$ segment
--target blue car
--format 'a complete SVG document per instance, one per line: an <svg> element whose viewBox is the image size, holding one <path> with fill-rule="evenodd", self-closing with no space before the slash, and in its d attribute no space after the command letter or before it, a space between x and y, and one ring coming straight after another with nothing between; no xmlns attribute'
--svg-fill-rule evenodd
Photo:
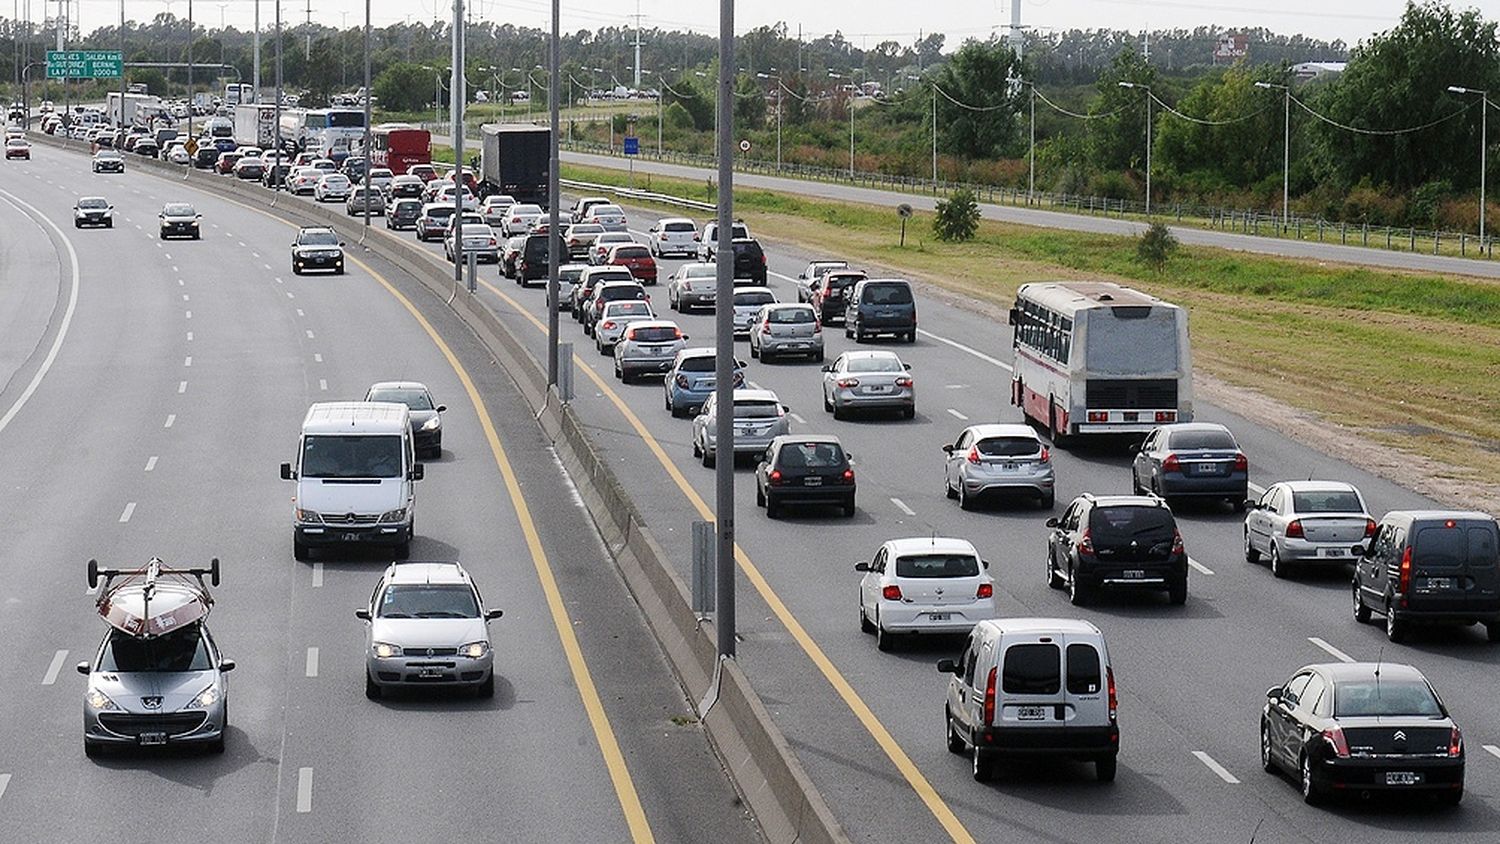
<svg viewBox="0 0 1500 844"><path fill-rule="evenodd" d="M698 412L715 388L715 350L711 348L690 348L679 351L664 378L664 401L666 409L675 417L690 416ZM734 388L741 388L744 383L743 369L746 365L744 361L736 360L735 367Z"/></svg>
<svg viewBox="0 0 1500 844"><path fill-rule="evenodd" d="M1238 511L1243 511L1248 490L1248 460L1230 431L1222 425L1213 423L1181 423L1159 426L1152 430L1136 451L1133 466L1133 490L1138 494L1148 491L1168 500L1192 497L1225 499Z"/></svg>

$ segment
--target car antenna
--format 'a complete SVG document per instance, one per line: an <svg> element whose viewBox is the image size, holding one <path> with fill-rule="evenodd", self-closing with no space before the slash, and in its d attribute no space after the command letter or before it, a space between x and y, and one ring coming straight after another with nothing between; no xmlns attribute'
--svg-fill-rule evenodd
<svg viewBox="0 0 1500 844"><path fill-rule="evenodd" d="M1376 693L1377 699L1380 698L1380 678L1383 661L1383 654L1384 646L1382 645L1378 652L1376 666L1374 672L1374 676L1376 684Z"/></svg>
<svg viewBox="0 0 1500 844"><path fill-rule="evenodd" d="M1249 840L1249 844L1255 844L1255 843L1259 830L1265 821L1264 815L1257 823L1253 830Z"/></svg>

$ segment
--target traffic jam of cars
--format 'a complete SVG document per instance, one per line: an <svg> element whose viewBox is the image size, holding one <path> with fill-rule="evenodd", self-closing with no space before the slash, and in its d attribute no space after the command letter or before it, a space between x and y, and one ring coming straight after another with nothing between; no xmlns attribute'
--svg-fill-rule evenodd
<svg viewBox="0 0 1500 844"><path fill-rule="evenodd" d="M931 458L947 496L963 513L1032 508L1046 581L1071 607L1087 607L1115 593L1162 594L1166 608L1186 605L1195 565L1177 515L1184 508L1243 514L1243 558L1282 580L1313 571L1348 571L1348 611L1359 624L1380 619L1391 644L1403 643L1417 626L1482 626L1486 640L1500 643L1500 528L1490 514L1458 510L1398 510L1376 516L1354 484L1331 477L1252 482L1251 455L1228 426L1195 418L1186 309L1111 281L1024 283L1008 315L1013 352L1008 399L1024 421L966 420ZM899 351L918 342L918 285L831 259L809 261L787 302L768 283L767 254L744 221L733 224L731 253L718 254L716 223L666 216L637 234L621 206L605 196L583 196L561 213L557 232L540 206L493 194L481 198L462 180L369 174L353 180L324 158L288 170L286 189L319 202L344 201L349 213L385 215L387 229L438 242L450 262L475 253L522 289L547 279L553 247L562 258L558 300L541 304L569 313L621 383L660 385L664 418L705 468L724 460L754 464L755 504L773 521L791 514L857 516L859 465L836 433L839 424L898 425L918 415L917 373ZM1106 625L1063 615L1014 617L1002 611L992 565L968 538L935 534L884 538L854 567L860 628L885 653L919 637L945 636L962 644L959 656L936 664L948 678L944 710L947 749L969 760L975 780L990 780L1008 759L1050 755L1092 762L1098 781L1114 781L1122 748L1119 687ZM1257 703L1261 764L1287 777L1309 804L1337 795L1424 793L1449 806L1463 799L1466 750L1460 728L1435 685L1397 650L1378 660L1290 665ZM138 571L89 570L107 584L98 607L112 631L87 665L85 745L90 754L109 746L196 743L222 750L228 670L204 624L212 601L201 581L219 570L174 569L154 560ZM441 406L417 381L374 384L362 401L317 403L306 412L295 460L281 464L281 478L294 483L293 554L298 560L372 544L404 560L413 538L420 454L442 454ZM493 694L493 658L486 623L498 616L457 562L394 563L357 616L369 626L364 670L369 698L407 687L440 686ZM712 337L692 339L659 305L679 315L732 307L734 332L749 360L735 359L731 406L719 403ZM1104 441L1129 454L1128 469L1095 466L1100 488L1058 503L1056 450ZM775 391L755 385L750 362L805 368L831 424L801 421ZM153 714L149 730L125 701L137 671L192 675L192 695ZM303 228L291 248L292 272L344 271L343 245L333 228ZM199 238L201 216L190 202L169 202L160 214L160 236ZM113 227L108 199L87 195L74 208L76 226ZM733 300L721 303L716 277L719 258L733 263ZM106 148L93 156L94 173L124 172L118 153ZM152 634L156 611L186 613L175 633ZM716 441L720 413L733 415L734 445ZM829 342L833 325L848 343Z"/></svg>

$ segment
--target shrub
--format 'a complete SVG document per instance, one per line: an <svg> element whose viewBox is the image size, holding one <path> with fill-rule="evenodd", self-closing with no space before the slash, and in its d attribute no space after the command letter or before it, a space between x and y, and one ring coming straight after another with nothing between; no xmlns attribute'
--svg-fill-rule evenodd
<svg viewBox="0 0 1500 844"><path fill-rule="evenodd" d="M1160 275L1170 258L1178 247L1178 242L1165 225L1159 222L1153 222L1136 242L1136 258Z"/></svg>
<svg viewBox="0 0 1500 844"><path fill-rule="evenodd" d="M976 196L966 188L953 193L948 200L939 200L935 207L936 212L933 222L934 235L940 240L951 242L960 242L972 239L977 231L980 216Z"/></svg>

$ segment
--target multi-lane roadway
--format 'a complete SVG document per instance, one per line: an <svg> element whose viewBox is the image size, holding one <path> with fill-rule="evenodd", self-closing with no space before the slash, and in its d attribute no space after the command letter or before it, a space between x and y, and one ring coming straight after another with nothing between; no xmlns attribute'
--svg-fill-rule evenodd
<svg viewBox="0 0 1500 844"><path fill-rule="evenodd" d="M758 837L574 490L506 375L442 303L373 255L355 256L347 276L292 276L286 255L296 229L271 216L146 172L91 176L86 156L37 144L32 159L0 166L0 503L8 526L0 557L6 597L0 602L1 682L0 840L40 842L89 840L328 841L460 840L753 841ZM391 378L422 380L448 408L443 457L429 462L419 493L415 559L460 559L491 605L506 612L491 624L497 677L494 700L412 694L370 702L362 693L364 627L355 617L389 560L376 555L292 560L289 485L278 479L277 464L293 457L300 420L311 401L360 398L370 383ZM104 631L83 575L86 559L132 567L154 555L179 565L221 558L224 577L210 625L226 657L233 659L227 753L121 753L87 760L81 745L82 682L72 665L92 657ZM156 216L168 200L192 201L203 215L203 240L162 242ZM73 230L70 208L80 195L105 195L115 206L114 229Z"/></svg>

